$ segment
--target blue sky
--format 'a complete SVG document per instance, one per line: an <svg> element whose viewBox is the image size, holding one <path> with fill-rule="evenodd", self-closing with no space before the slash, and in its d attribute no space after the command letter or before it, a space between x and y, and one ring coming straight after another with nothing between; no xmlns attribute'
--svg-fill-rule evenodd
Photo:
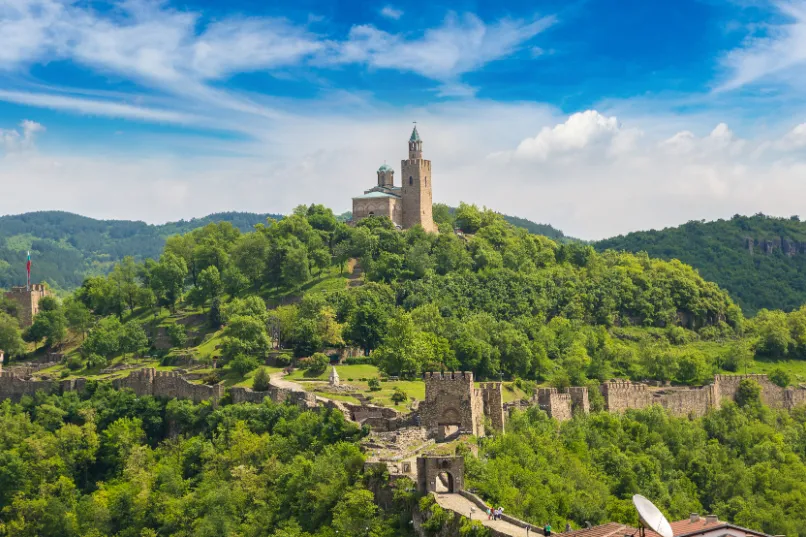
<svg viewBox="0 0 806 537"><path fill-rule="evenodd" d="M798 214L805 187L806 110L803 97L806 50L806 2L741 0L477 2L430 3L333 1L264 2L241 0L228 2L0 0L0 185L0 214L59 208L97 217L167 221L225 210L286 212L299 203L323 202L338 212L350 209L350 198L373 184L376 166L403 158L412 120L420 123L427 157L434 161L434 200L454 204L464 200L557 226L586 239L739 213Z"/></svg>

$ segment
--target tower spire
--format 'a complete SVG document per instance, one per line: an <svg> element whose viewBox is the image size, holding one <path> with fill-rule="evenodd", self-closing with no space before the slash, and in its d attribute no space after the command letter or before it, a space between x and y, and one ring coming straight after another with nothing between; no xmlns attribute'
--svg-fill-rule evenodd
<svg viewBox="0 0 806 537"><path fill-rule="evenodd" d="M416 124L416 120L414 123L415 124L408 143L409 147L409 159L422 159L422 141L418 132Z"/></svg>

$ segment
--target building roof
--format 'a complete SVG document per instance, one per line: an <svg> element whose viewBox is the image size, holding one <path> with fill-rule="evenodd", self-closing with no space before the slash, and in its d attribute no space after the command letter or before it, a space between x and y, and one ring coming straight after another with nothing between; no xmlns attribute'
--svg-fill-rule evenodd
<svg viewBox="0 0 806 537"><path fill-rule="evenodd" d="M409 141L412 142L421 141L416 125L414 127Z"/></svg>
<svg viewBox="0 0 806 537"><path fill-rule="evenodd" d="M363 195L353 197L353 199L363 199L384 198L391 198L398 199L399 196L392 194L384 192L375 191L371 191Z"/></svg>
<svg viewBox="0 0 806 537"><path fill-rule="evenodd" d="M707 521L706 517L702 516L694 522L689 518L670 523L674 536L678 537L702 535L720 529L732 529L742 531L746 536L769 537L765 533L745 528L721 521ZM562 533L562 537L622 537L626 535L639 535L639 530L630 526L620 523L612 522L603 525ZM645 537L661 537L660 535L649 529L645 529Z"/></svg>
<svg viewBox="0 0 806 537"><path fill-rule="evenodd" d="M385 163L378 169L379 172L394 171L392 168Z"/></svg>
<svg viewBox="0 0 806 537"><path fill-rule="evenodd" d="M562 533L562 537L622 537L625 535L633 535L638 533L637 529L621 523L612 522L606 524L595 526L588 528Z"/></svg>
<svg viewBox="0 0 806 537"><path fill-rule="evenodd" d="M692 522L690 517L682 520L676 521L670 523L673 533L676 536L697 532L704 530L710 530L718 526L726 524L724 521L714 520L708 521L705 516L700 516L696 521Z"/></svg>

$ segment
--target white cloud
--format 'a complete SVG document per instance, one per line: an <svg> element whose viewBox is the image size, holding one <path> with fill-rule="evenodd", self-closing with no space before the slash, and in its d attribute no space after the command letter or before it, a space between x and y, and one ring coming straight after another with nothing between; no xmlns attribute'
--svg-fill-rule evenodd
<svg viewBox="0 0 806 537"><path fill-rule="evenodd" d="M742 46L726 54L722 60L726 72L724 80L716 87L717 91L728 91L750 84L770 80L791 82L795 80L802 84L806 80L803 76L803 65L806 60L806 0L778 0L770 3L787 22L776 25L765 24L761 27L764 31L760 37L752 33L746 39ZM752 32L758 29L758 25L752 25L748 30Z"/></svg>
<svg viewBox="0 0 806 537"><path fill-rule="evenodd" d="M403 11L394 7L390 5L386 5L388 6L383 7L380 13L382 16L393 20L398 20L403 16Z"/></svg>
<svg viewBox="0 0 806 537"><path fill-rule="evenodd" d="M503 19L491 24L486 23L473 14L458 15L451 12L440 27L429 29L419 39L408 39L402 34L392 34L368 25L360 25L352 27L347 41L338 45L335 51L322 60L333 63L365 63L371 67L381 69L393 69L413 72L434 80L454 83L460 75L473 71L493 61L510 55L521 45L556 22L555 17L543 17L531 21Z"/></svg>
<svg viewBox="0 0 806 537"><path fill-rule="evenodd" d="M20 124L19 129L7 129L9 130L0 129L0 147L7 154L28 150L33 148L36 134L45 130L44 126L34 121L28 120L23 120Z"/></svg>
<svg viewBox="0 0 806 537"><path fill-rule="evenodd" d="M593 110L589 110L584 112L571 115L566 122L557 125L552 128L544 127L537 136L523 140L518 146L513 155L516 158L546 160L554 154L583 149L590 145L604 140L609 141L613 139L620 129L617 117L606 117Z"/></svg>

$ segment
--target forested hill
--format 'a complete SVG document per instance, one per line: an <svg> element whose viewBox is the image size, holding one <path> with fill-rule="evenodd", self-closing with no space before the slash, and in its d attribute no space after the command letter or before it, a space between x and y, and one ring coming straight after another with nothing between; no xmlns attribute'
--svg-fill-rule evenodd
<svg viewBox="0 0 806 537"><path fill-rule="evenodd" d="M87 274L98 274L107 272L115 262L129 255L139 259L159 256L167 237L188 232L212 222L230 222L242 231L250 230L256 223L265 222L268 216L279 218L279 215L232 212L219 213L187 221L183 220L160 225L151 225L138 221L112 220L98 220L66 212L46 211L0 217L0 289L22 284L26 281L25 270L26 250L31 250L33 261L33 277L36 282L45 281L56 288L69 289L79 286Z"/></svg>
<svg viewBox="0 0 806 537"><path fill-rule="evenodd" d="M242 231L250 231L256 223L265 223L268 216L279 220L283 215L240 212L222 212L186 221L182 220L159 225L150 225L140 221L112 220L98 220L62 211L43 211L16 215L0 216L0 289L26 283L25 267L26 251L31 249L33 261L33 279L37 282L43 281L58 289L70 290L79 286L86 275L103 274L109 271L114 263L126 256L132 256L137 260L158 257L168 236L183 234L211 223L229 222ZM516 217L504 216L507 221L532 233L543 235L562 243L569 239L560 231L547 224L540 224ZM435 211L439 210L440 204L435 204ZM350 213L345 213L343 217L349 219ZM454 209L442 206L453 213Z"/></svg>
<svg viewBox="0 0 806 537"><path fill-rule="evenodd" d="M706 280L714 281L729 292L746 314L753 314L763 308L793 310L806 303L806 222L801 222L798 217L778 218L759 214L751 217L735 216L729 220L719 220L711 222L692 221L678 227L632 233L604 240L594 244L597 250L613 249L631 252L647 252L650 256L666 259L677 259L696 268Z"/></svg>

